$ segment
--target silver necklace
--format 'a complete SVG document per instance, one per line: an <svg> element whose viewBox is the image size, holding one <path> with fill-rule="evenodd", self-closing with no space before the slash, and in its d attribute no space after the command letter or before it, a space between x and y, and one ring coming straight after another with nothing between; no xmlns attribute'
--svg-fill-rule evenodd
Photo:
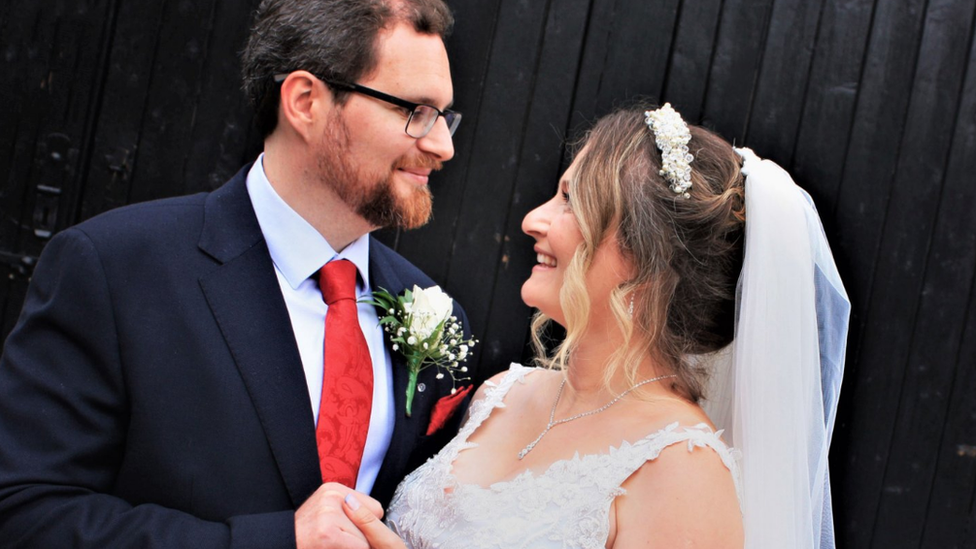
<svg viewBox="0 0 976 549"><path fill-rule="evenodd" d="M640 382L631 387L600 408L592 410L559 420L554 420L555 411L559 401L567 380L564 378L561 383L557 392L556 398L551 410L548 424L538 437L519 452L518 459L522 460L541 440L554 426L570 422L580 418L600 413L611 407L629 393L641 386L646 384L664 379L678 377L674 374L670 374L648 379Z"/></svg>

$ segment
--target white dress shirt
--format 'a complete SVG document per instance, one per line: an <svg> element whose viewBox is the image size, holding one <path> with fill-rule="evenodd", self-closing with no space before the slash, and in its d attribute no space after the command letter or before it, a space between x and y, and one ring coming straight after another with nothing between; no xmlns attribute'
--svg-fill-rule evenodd
<svg viewBox="0 0 976 549"><path fill-rule="evenodd" d="M247 189L270 254L289 315L305 372L309 394L310 410L317 423L323 377L324 343L324 319L328 308L322 299L316 278L311 278L328 261L347 258L358 269L357 299L369 295L369 237L364 235L337 253L320 233L286 203L273 188L263 170L263 152L247 175ZM368 345L373 367L373 393L369 429L356 486L357 491L369 494L391 441L395 419L391 362L374 306L358 303L359 322Z"/></svg>

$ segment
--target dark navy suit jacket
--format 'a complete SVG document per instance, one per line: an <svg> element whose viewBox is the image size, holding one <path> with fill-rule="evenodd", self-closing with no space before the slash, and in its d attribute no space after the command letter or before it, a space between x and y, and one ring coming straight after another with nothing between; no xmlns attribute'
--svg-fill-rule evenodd
<svg viewBox="0 0 976 549"><path fill-rule="evenodd" d="M7 340L0 366L0 547L123 547L294 548L294 511L321 484L313 423L304 373L287 312L266 245L245 188L246 167L216 192L134 205L104 214L58 234L46 247L37 265L19 322ZM433 402L450 391L450 379L436 380L432 368L420 373L428 390L416 395L411 419L405 416L406 369L398 353L392 352L396 419L392 442L372 494L385 505L403 476L434 453L456 430L456 424L428 438L426 431ZM426 287L434 282L375 238L370 243L370 284L396 293L415 284ZM456 314L468 329L463 311L456 307Z"/></svg>

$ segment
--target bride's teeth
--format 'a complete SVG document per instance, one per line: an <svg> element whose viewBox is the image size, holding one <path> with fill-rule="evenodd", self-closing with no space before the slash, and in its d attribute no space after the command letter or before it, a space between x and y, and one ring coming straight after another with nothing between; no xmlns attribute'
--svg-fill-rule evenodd
<svg viewBox="0 0 976 549"><path fill-rule="evenodd" d="M551 267L555 267L556 263L555 258L539 253L537 253L537 263L545 265Z"/></svg>

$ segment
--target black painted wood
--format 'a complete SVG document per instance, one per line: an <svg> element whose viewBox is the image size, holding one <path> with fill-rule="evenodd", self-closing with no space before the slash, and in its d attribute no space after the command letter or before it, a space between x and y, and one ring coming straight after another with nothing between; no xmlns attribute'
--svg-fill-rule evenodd
<svg viewBox="0 0 976 549"><path fill-rule="evenodd" d="M896 543L919 544L923 532L925 515L918 512L918 500L928 501L938 452L938 436L946 421L947 388L951 387L954 369L942 361L956 355L964 309L953 314L955 307L939 298L966 294L970 281L946 280L939 264L930 260L939 202L945 183L945 170L952 141L951 130L959 107L975 6L950 0L930 0L926 9L906 124L875 277L868 318L913 318L911 323L870 323L864 336L878 334L890 342L883 350L862 356L862 363L904 370L904 381L899 398L891 444L885 466L881 499L876 524L890 526L876 529L872 547L889 547ZM946 282L933 294L934 287L925 283L932 277ZM892 336L906 342L906 347L889 341ZM945 322L954 315L956 322Z"/></svg>
<svg viewBox="0 0 976 549"><path fill-rule="evenodd" d="M673 104L689 118L788 167L817 203L854 306L849 358L831 457L838 547L976 547L976 218L976 0L538 0L449 0L458 20L449 44L457 107L466 117L455 139L456 157L432 180L435 219L427 227L408 232L381 231L378 236L410 258L465 304L482 345L481 361L496 371L524 357L530 310L519 299L519 290L534 261L531 240L520 232L523 215L550 196L570 159L565 144L601 115L637 97ZM238 57L257 1L37 1L0 4L0 105L0 143L0 301L3 335L11 329L23 298L31 262L54 231L122 204L214 188L261 151L240 86Z"/></svg>
<svg viewBox="0 0 976 549"><path fill-rule="evenodd" d="M482 119L491 120L494 115L480 116L486 97L507 89L504 80L497 89L489 90L485 84L498 22L501 0L486 0L479 2L452 3L456 21L454 31L447 44L452 66L452 77L455 89L455 108L463 114L462 122L454 138L456 152L454 159L446 164L445 168L431 179L431 187L435 196L433 220L426 226L410 232L398 234L390 231L380 231L379 238L414 260L417 265L435 279L444 284L446 289L466 303L484 299L483 290L446 284L457 246L458 227L461 222L462 205L470 182L469 174L485 170L491 164L482 164L474 145L483 130L480 125ZM513 130L519 126L517 122L508 128Z"/></svg>
<svg viewBox="0 0 976 549"><path fill-rule="evenodd" d="M508 363L521 358L512 354L524 345L531 311L521 300L519 290L535 262L534 241L521 231L522 219L531 209L550 198L557 186L558 175L561 170L564 135L569 124L572 95L565 92L572 89L578 74L586 21L586 0L554 0L548 10L542 45L533 70L536 79L524 125L524 135L514 176L514 185L506 211L499 259L491 294L489 315L483 335L484 348L481 360L505 368Z"/></svg>
<svg viewBox="0 0 976 549"><path fill-rule="evenodd" d="M700 121L712 60L714 55L722 4L722 0L698 0L679 4L679 17L675 33L662 101L669 101L688 121Z"/></svg>
<svg viewBox="0 0 976 549"><path fill-rule="evenodd" d="M0 139L0 233L3 287L3 334L7 333L18 315L31 265L52 234L76 222L78 201L93 128L92 113L100 92L98 74L105 66L105 43L110 33L114 5L104 0L77 6L67 2L32 3L22 6L6 5L2 21L3 53L0 62L4 85L0 87L0 125L4 130Z"/></svg>
<svg viewBox="0 0 976 549"><path fill-rule="evenodd" d="M727 140L740 144L744 143L756 82L760 72L763 52L767 39L769 15L773 7L773 0L725 0L722 5L719 26L702 114L702 121L714 129Z"/></svg>
<svg viewBox="0 0 976 549"><path fill-rule="evenodd" d="M824 4L811 64L811 71L802 105L803 109L798 135L793 143L792 172L819 203L824 224L832 230L834 220L833 209L825 210L823 206L835 207L843 175L845 160L849 153L849 142L860 85L861 74L869 36L874 5L870 2L850 2L842 0L827 0ZM846 265L841 265L842 271L846 272Z"/></svg>
<svg viewBox="0 0 976 549"><path fill-rule="evenodd" d="M932 179L916 184L905 172L944 161L944 151L925 150L938 155L930 162L922 161L908 138L909 113L922 33L925 2L899 3L882 3L877 6L848 157L837 210L838 249L852 267L848 285L851 294L859 297L853 304L854 320L852 350L858 374L850 385L858 410L850 426L846 473L839 480L857 479L858 490L849 493L851 504L845 506L845 522L837 527L848 534L854 547L873 547L876 533L883 535L886 528L901 532L904 525L879 522L883 499L908 496L901 482L887 482L886 475L894 435L909 427L897 421L904 389L910 388L905 359L911 350L911 334L916 322L920 272L924 265L924 245L912 236L929 236L923 224L930 223L933 193L918 190L933 187ZM899 319L885 322L873 319Z"/></svg>
<svg viewBox="0 0 976 549"><path fill-rule="evenodd" d="M976 327L976 293L974 287L976 268L976 189L972 175L976 172L976 81L976 43L970 30L966 79L960 97L961 103L955 121L945 178L923 292L922 311L929 312L932 331L938 332L931 341L922 340L923 333L915 335L924 345L926 367L942 376L953 376L948 382L934 388L937 400L942 400L947 408L945 421L933 430L938 437L929 448L935 452L934 476L925 511L921 548L963 547L963 541L976 539L976 514L972 512L974 501L972 487L976 486Z"/></svg>
<svg viewBox="0 0 976 549"><path fill-rule="evenodd" d="M822 1L806 0L780 1L775 3L771 11L766 41L752 102L750 115L744 143L767 157L774 158L783 165L788 166L792 159L793 143L798 130L809 78L812 54L821 17Z"/></svg>
<svg viewBox="0 0 976 549"><path fill-rule="evenodd" d="M626 0L615 0L611 2L593 1L579 77L576 85L573 109L572 132L577 133L591 125L597 117L638 97L660 103L677 20L679 2L673 0L652 2L637 2Z"/></svg>

